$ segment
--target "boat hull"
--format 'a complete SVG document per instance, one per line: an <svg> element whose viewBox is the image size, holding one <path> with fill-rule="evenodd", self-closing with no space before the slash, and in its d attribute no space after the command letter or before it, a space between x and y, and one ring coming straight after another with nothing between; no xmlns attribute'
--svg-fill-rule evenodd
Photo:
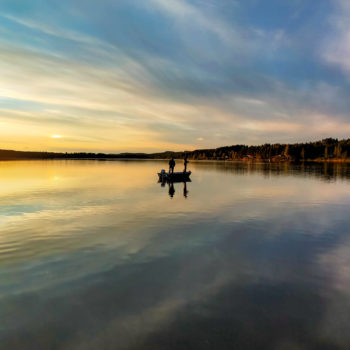
<svg viewBox="0 0 350 350"><path fill-rule="evenodd" d="M187 172L176 172L172 173L166 172L161 173L163 172L158 173L159 179L159 181L181 182L190 181L191 170Z"/></svg>

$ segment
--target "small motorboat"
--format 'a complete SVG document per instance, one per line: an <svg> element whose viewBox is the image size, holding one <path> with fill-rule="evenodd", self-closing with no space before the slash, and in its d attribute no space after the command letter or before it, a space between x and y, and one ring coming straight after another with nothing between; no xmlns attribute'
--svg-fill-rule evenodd
<svg viewBox="0 0 350 350"><path fill-rule="evenodd" d="M167 181L172 182L185 182L190 180L191 171L181 172L175 172L171 173L167 172L163 169L162 171L158 173L160 183L161 182Z"/></svg>

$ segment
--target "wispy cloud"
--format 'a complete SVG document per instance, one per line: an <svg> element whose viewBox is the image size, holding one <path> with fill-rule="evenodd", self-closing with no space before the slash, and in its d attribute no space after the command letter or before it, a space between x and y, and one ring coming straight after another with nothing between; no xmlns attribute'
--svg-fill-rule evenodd
<svg viewBox="0 0 350 350"><path fill-rule="evenodd" d="M327 62L338 65L348 74L350 74L350 24L349 20L350 12L350 5L348 1L344 0L333 0L333 2L335 9L334 13L330 16L329 21L332 27L332 31L327 35L324 45L323 50L323 56Z"/></svg>
<svg viewBox="0 0 350 350"><path fill-rule="evenodd" d="M269 24L262 21L263 11L269 10L273 4L267 1L263 10L256 2L213 4L207 1L151 0L147 2L111 1L104 0L104 5L77 0L68 8L59 4L55 11L49 6L40 6L35 2L27 2L26 11L19 11L9 1L0 6L2 22L0 45L0 69L1 81L0 120L7 125L7 136L0 129L0 136L7 140L20 138L15 128L10 128L11 118L14 124L36 125L46 135L63 133L79 140L91 138L98 130L97 136L91 147L109 150L140 150L189 149L197 147L199 137L201 146L208 147L239 142L254 143L277 141L293 141L300 137L317 138L326 133L326 128L317 127L316 119L339 137L348 130L350 102L347 97L350 91L348 80L339 71L348 71L347 43L349 29L345 19L350 7L344 1L334 0L328 12L321 8L315 13L307 5L299 6L297 2L281 5L279 17L271 11ZM332 32L325 32L329 27L319 27L320 19L332 28ZM35 147L34 136L28 143ZM322 36L322 41L310 40ZM81 148L88 147L87 143L82 143ZM51 130L53 126L62 131Z"/></svg>
<svg viewBox="0 0 350 350"><path fill-rule="evenodd" d="M182 0L175 0L171 1L161 0L150 0L150 5L155 6L159 9L170 15L182 26L188 27L194 24L203 30L213 33L219 38L225 42L231 44L237 43L239 39L238 33L229 25L219 18L212 12L210 13L206 13L200 8L190 4L189 2Z"/></svg>

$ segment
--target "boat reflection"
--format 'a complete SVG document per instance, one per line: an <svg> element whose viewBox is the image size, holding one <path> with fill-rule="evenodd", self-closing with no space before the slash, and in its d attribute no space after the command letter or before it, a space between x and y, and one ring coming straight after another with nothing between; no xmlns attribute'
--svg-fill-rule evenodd
<svg viewBox="0 0 350 350"><path fill-rule="evenodd" d="M177 183L183 183L183 194L184 198L187 198L188 196L189 191L187 188L187 183L192 181L189 178L188 180L178 181L160 180L157 182L161 184L161 187L166 187L167 184L168 186L168 193L171 199L172 198L173 198L175 194L175 188L174 184Z"/></svg>
<svg viewBox="0 0 350 350"><path fill-rule="evenodd" d="M183 184L183 195L186 199L188 195L189 190L188 192L187 188L187 184L185 181Z"/></svg>

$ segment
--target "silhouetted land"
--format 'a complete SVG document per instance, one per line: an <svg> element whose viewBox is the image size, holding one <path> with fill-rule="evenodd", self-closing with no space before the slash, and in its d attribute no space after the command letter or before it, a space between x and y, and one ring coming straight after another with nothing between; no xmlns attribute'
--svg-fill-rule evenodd
<svg viewBox="0 0 350 350"><path fill-rule="evenodd" d="M191 151L177 152L169 151L149 154L145 153L124 153L116 154L94 153L66 153L44 152L27 152L8 150L0 150L0 160L7 160L32 159L167 159L171 157L182 158L187 155L189 159L204 160L230 160L253 161L281 162L304 161L350 161L350 139L339 140L331 138L327 138L319 141L305 143L283 144L266 144L257 146L237 145L227 146L214 149L203 149Z"/></svg>

